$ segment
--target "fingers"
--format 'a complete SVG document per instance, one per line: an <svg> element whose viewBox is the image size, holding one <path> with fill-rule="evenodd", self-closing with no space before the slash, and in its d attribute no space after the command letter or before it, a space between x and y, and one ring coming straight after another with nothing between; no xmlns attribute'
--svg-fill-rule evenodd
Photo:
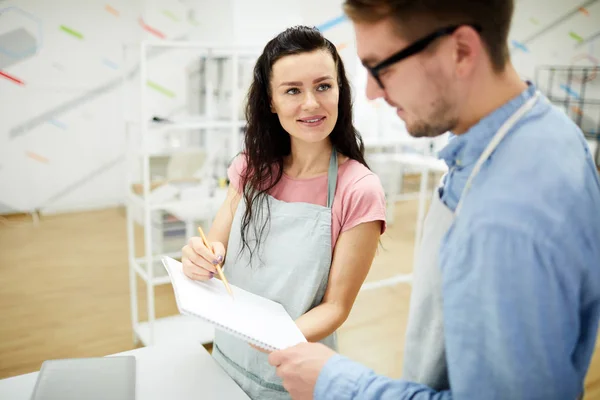
<svg viewBox="0 0 600 400"><path fill-rule="evenodd" d="M212 251L216 258L217 264L221 264L223 262L225 255L225 250L224 245L220 242L213 242L211 243L212 247Z"/></svg>
<svg viewBox="0 0 600 400"><path fill-rule="evenodd" d="M309 348L314 348L316 344L314 343L305 342L296 345L285 349L271 352L269 356L268 361L272 366L279 367L283 364L293 362L298 359L298 356L301 356L311 349Z"/></svg>
<svg viewBox="0 0 600 400"><path fill-rule="evenodd" d="M184 255L187 256L191 262L199 267L203 268L210 272L217 273L215 266L217 263L216 258L210 250L204 246L202 239L197 237L192 237L189 242L187 247L191 250Z"/></svg>
<svg viewBox="0 0 600 400"><path fill-rule="evenodd" d="M201 237L192 237L187 245L182 248L182 264L185 275L191 279L200 280L207 280L213 278L217 271L215 266L223 261L225 254L225 249L223 244L219 242L213 242L210 250L205 246Z"/></svg>
<svg viewBox="0 0 600 400"><path fill-rule="evenodd" d="M286 367L284 366L280 366L276 368L276 375L283 380L286 374ZM284 384L285 384L285 380L284 380Z"/></svg>
<svg viewBox="0 0 600 400"><path fill-rule="evenodd" d="M191 262L189 259L182 259L182 265L184 273L187 277L194 280L205 281L213 278L215 273L210 272L203 268L199 267Z"/></svg>
<svg viewBox="0 0 600 400"><path fill-rule="evenodd" d="M196 259L199 257L189 245L186 245L182 250L182 265L183 271L186 276L191 279L204 281L215 277L213 272L194 263L192 260Z"/></svg>
<svg viewBox="0 0 600 400"><path fill-rule="evenodd" d="M283 360L283 353L280 351L274 351L269 354L268 360L269 364L273 366L278 367L282 364Z"/></svg>

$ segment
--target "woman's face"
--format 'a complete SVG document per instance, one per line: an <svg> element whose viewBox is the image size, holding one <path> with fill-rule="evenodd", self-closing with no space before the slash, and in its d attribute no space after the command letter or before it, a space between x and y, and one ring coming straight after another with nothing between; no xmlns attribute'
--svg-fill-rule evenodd
<svg viewBox="0 0 600 400"><path fill-rule="evenodd" d="M317 50L312 52L285 56L275 62L272 69L271 84L272 97L271 102L272 111L277 114L282 127L294 138L305 142L318 142L327 138L335 126L338 116L339 87L337 82L337 69L331 54L325 50Z"/></svg>

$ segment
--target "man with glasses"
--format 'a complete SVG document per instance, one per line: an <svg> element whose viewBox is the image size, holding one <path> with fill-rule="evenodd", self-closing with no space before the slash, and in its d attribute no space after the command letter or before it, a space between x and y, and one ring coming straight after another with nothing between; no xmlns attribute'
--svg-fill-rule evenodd
<svg viewBox="0 0 600 400"><path fill-rule="evenodd" d="M596 341L600 306L600 181L582 131L530 83L521 80L510 61L507 41L513 10L512 0L345 0L344 8L354 25L359 56L370 73L366 91L370 99L381 97L394 107L413 137L434 137L450 131L454 136L440 154L450 168L433 197L425 224L419 255L416 259L405 346L402 380L391 380L318 344L307 343L273 353L269 357L293 398L340 399L495 399L576 399L581 393Z"/></svg>

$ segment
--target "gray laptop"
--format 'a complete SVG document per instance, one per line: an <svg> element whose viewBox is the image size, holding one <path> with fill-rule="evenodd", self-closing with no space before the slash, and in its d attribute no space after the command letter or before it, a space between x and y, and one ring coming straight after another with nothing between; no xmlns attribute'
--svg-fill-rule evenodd
<svg viewBox="0 0 600 400"><path fill-rule="evenodd" d="M31 399L36 400L135 400L136 366L135 356L112 356L110 357L62 359L46 361L42 364Z"/></svg>

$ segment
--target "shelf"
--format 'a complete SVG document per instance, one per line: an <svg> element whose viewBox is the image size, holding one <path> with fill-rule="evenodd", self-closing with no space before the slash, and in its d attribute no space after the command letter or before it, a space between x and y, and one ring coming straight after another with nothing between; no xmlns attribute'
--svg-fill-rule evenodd
<svg viewBox="0 0 600 400"><path fill-rule="evenodd" d="M243 58L247 57L258 58L262 51L262 49L260 45L252 46L224 45L223 43L215 42L196 42L184 40L162 40L158 41L152 40L145 40L140 43L132 43L125 46L133 46L137 47L141 45L148 48L153 47L162 47L188 49L195 50L202 53L202 55L212 57L225 56L230 57L234 55Z"/></svg>
<svg viewBox="0 0 600 400"><path fill-rule="evenodd" d="M162 231L166 237L173 236L181 236L186 234L186 227L184 223L183 226L166 227L154 226L152 227L156 229L162 230Z"/></svg>
<svg viewBox="0 0 600 400"><path fill-rule="evenodd" d="M439 172L446 172L448 169L447 164L442 160L431 156L409 153L383 153L370 156L366 159L370 162L375 163L375 162L383 164L392 163L398 163L407 166L412 166L418 168L422 168Z"/></svg>
<svg viewBox="0 0 600 400"><path fill-rule="evenodd" d="M227 193L226 191L210 198L189 200L174 200L166 202L149 203L150 210L163 210L173 215L178 219L182 221L199 221L209 219L215 215L222 203L226 197ZM132 205L143 208L145 205L143 197L130 192L128 198Z"/></svg>
<svg viewBox="0 0 600 400"><path fill-rule="evenodd" d="M190 178L191 179L179 180L174 179L172 180L150 180L150 194L154 190L167 185L184 186L188 186L197 185L202 182L200 179ZM132 183L130 188L129 194L133 196L139 197L143 195L143 183ZM139 201L139 199L132 199L135 201Z"/></svg>
<svg viewBox="0 0 600 400"><path fill-rule="evenodd" d="M132 325L136 338L146 345L169 342L211 343L214 336L214 328L203 321L194 317L180 315L143 322L139 321L137 312L139 276L148 286L171 284L170 278L161 261L163 254L178 258L188 237L196 235L197 223L209 225L226 199L228 190L223 183L229 163L242 149L242 136L247 123L242 112L243 97L250 70L262 49L243 46L223 46L207 43L165 40L161 41L144 41L134 46L139 47L139 76L135 79L139 85L123 85L123 120L127 142L127 233L130 274L136 277L130 281L130 293L132 305ZM173 65L182 75L176 84L191 85L190 99L174 113L169 112L170 107L148 94L149 55L155 51L154 47L185 49L193 59L193 72ZM144 251L149 257L137 257L136 228L142 226ZM153 315L156 308L151 298L146 301L147 315ZM216 93L214 89L223 84L214 79L221 75L228 85ZM191 174L188 180L177 182L163 177L182 177ZM200 70L198 80L195 72L204 57L207 62ZM128 72L124 70L123 80L129 80Z"/></svg>
<svg viewBox="0 0 600 400"><path fill-rule="evenodd" d="M153 255L153 279L151 284L154 286L162 285L171 283L170 278L166 269L162 263L161 258L163 256L168 256L174 258L181 257L181 252L174 252L172 253ZM130 261L136 273L141 277L144 282L149 283L149 278L147 272L147 263L145 257L139 257ZM185 243L182 243L182 248L183 246Z"/></svg>
<svg viewBox="0 0 600 400"><path fill-rule="evenodd" d="M171 200L167 202L154 202L150 201L149 208L153 210L166 210L167 208L182 207L191 207L195 206L197 207L202 206L203 200ZM131 202L136 206L145 207L145 204L143 196L130 192L128 197ZM170 213L176 216L175 213Z"/></svg>
<svg viewBox="0 0 600 400"><path fill-rule="evenodd" d="M154 133L169 130L203 129L228 128L236 127L243 128L247 124L246 120L241 120L233 121L225 119L208 119L204 117L188 117L186 118L177 118L173 119L168 122L156 122L148 121L146 124L148 131ZM131 120L131 119L126 122L132 125L140 125L139 120Z"/></svg>
<svg viewBox="0 0 600 400"><path fill-rule="evenodd" d="M163 148L159 151L155 150L149 150L145 152L141 151L136 151L134 154L138 157L142 157L146 155L149 157L170 157L174 155L192 154L207 150L206 147L198 146L190 146L186 145L186 146L177 147Z"/></svg>
<svg viewBox="0 0 600 400"><path fill-rule="evenodd" d="M394 137L376 137L365 136L363 139L363 143L366 149L386 147L396 147L404 145L413 146L418 143L417 139L412 138Z"/></svg>
<svg viewBox="0 0 600 400"><path fill-rule="evenodd" d="M168 130L204 129L227 128L231 128L236 127L241 128L246 125L246 121L241 120L237 121L217 120L184 120L176 121L178 120L168 123L151 123L148 127L149 131L153 132L158 132Z"/></svg>
<svg viewBox="0 0 600 400"><path fill-rule="evenodd" d="M199 343L203 344L212 343L215 331L213 326L197 318L185 315L176 315L163 318L155 319L153 325L154 339L152 345L189 343ZM137 336L144 345L150 345L150 325L148 321L137 324L134 329Z"/></svg>

